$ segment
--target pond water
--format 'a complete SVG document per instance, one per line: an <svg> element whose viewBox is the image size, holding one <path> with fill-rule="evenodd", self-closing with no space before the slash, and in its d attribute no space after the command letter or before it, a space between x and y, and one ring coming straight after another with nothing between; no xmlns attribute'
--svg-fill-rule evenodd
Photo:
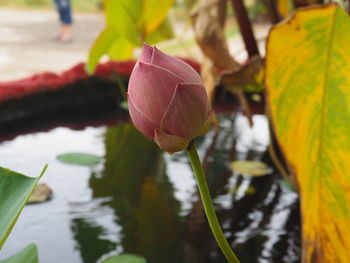
<svg viewBox="0 0 350 263"><path fill-rule="evenodd" d="M121 253L132 253L146 257L149 263L220 263L225 262L212 237L200 202L191 168L184 152L169 155L160 151L154 143L149 141L137 132L129 122L115 126L105 126L76 130L60 127L44 132L18 136L13 140L0 143L0 158L2 166L33 176L38 175L46 162L50 166L40 182L47 184L53 191L52 199L43 203L26 206L0 254L0 259L10 256L30 243L38 245L40 263L91 263L98 262L109 255ZM300 262L300 242L299 201L296 194L286 186L269 159L266 150L269 140L266 117L262 115L254 115L254 129L249 128L247 119L242 114L219 114L219 132L209 131L204 137L198 138L197 143L204 165L217 212L225 234L242 262ZM267 175L256 177L234 173L229 165L235 159L244 160L248 159L266 162L270 167ZM71 152L82 152L102 156L103 160L99 165L92 167L69 165L56 160L58 155Z"/></svg>

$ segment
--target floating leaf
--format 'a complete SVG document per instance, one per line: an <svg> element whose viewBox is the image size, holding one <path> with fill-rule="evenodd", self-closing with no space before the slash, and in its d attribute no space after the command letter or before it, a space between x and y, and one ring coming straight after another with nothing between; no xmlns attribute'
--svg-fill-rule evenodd
<svg viewBox="0 0 350 263"><path fill-rule="evenodd" d="M39 262L37 248L35 244L30 244L27 246L22 250L18 253L2 261L0 261L0 263L37 263Z"/></svg>
<svg viewBox="0 0 350 263"><path fill-rule="evenodd" d="M66 163L73 164L87 166L93 166L99 164L102 158L98 156L92 154L80 153L65 153L67 154L62 154L56 157L61 161Z"/></svg>
<svg viewBox="0 0 350 263"><path fill-rule="evenodd" d="M348 46L350 41L350 21L348 14L341 8L334 3L323 7L300 10L289 20L273 28L270 34L267 47L266 70L266 84L268 92L267 96L273 123L278 141L295 176L300 190L303 225L303 262L350 262L350 179L349 175L350 167L350 135L349 131L350 113L350 51Z"/></svg>
<svg viewBox="0 0 350 263"><path fill-rule="evenodd" d="M101 263L146 263L146 260L143 258L136 255L130 254L121 254L123 255L118 255L112 256L102 261Z"/></svg>
<svg viewBox="0 0 350 263"><path fill-rule="evenodd" d="M16 222L22 210L30 195L33 191L39 180L45 171L48 166L45 166L39 177L34 178L23 175L4 168L0 168L0 233L0 248L2 247L5 241L10 233Z"/></svg>
<svg viewBox="0 0 350 263"><path fill-rule="evenodd" d="M247 175L256 176L260 176L268 174L271 172L271 169L264 163L256 161L233 161L230 166L233 171L240 174Z"/></svg>

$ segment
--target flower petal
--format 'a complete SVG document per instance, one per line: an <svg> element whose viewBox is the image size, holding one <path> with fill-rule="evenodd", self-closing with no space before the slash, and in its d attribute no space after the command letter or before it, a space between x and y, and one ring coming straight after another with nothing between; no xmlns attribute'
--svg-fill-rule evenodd
<svg viewBox="0 0 350 263"><path fill-rule="evenodd" d="M133 123L137 129L138 130L144 135L151 140L153 140L154 134L154 132L157 127L157 125L144 114L139 110L130 97L128 93L128 104L130 116Z"/></svg>
<svg viewBox="0 0 350 263"><path fill-rule="evenodd" d="M171 102L166 112L165 113L161 123L160 129L174 135L191 139L198 135L199 131L203 126L208 118L210 110L207 94L205 89L202 85L194 84L178 84Z"/></svg>
<svg viewBox="0 0 350 263"><path fill-rule="evenodd" d="M169 153L172 153L180 151L186 148L188 145L190 141L189 139L176 136L169 134L159 129L155 129L154 139L155 141L161 149Z"/></svg>
<svg viewBox="0 0 350 263"><path fill-rule="evenodd" d="M173 57L164 53L160 51L155 47L154 46L152 57L151 64L160 66L161 67L165 68L182 78L184 80L181 82L190 83L194 83L203 85L203 82L200 76L194 68L185 62L175 57Z"/></svg>
<svg viewBox="0 0 350 263"><path fill-rule="evenodd" d="M139 61L147 63L151 63L151 62L153 51L154 48L144 43L142 47L141 56L140 54Z"/></svg>
<svg viewBox="0 0 350 263"><path fill-rule="evenodd" d="M129 81L128 92L134 103L140 111L146 115L150 119L154 121L155 123L160 125L162 118L170 102L175 90L177 84L182 81L182 80L167 70L157 66L142 62L138 62L135 67L132 73Z"/></svg>

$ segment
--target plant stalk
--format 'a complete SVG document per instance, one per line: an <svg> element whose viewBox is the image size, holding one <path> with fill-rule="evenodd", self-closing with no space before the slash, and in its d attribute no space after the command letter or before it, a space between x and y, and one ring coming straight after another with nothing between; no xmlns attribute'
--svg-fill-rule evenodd
<svg viewBox="0 0 350 263"><path fill-rule="evenodd" d="M233 10L237 19L237 20L246 49L248 53L249 58L258 55L256 56L260 56L257 44L253 31L251 23L248 17L247 11L244 4L243 0L232 0Z"/></svg>
<svg viewBox="0 0 350 263"><path fill-rule="evenodd" d="M213 205L206 179L202 165L200 160L193 140L192 140L186 150L188 156L190 160L195 176L199 190L201 198L208 221L213 234L221 250L225 256L229 263L239 263L239 261L235 254L228 243L224 235L217 218Z"/></svg>

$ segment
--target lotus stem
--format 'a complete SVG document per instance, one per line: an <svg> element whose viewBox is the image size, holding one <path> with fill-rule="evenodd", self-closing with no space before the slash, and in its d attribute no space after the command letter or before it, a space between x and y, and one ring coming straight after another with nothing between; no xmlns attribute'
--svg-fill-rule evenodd
<svg viewBox="0 0 350 263"><path fill-rule="evenodd" d="M196 147L193 140L187 148L186 151L191 163L195 176L204 208L210 227L218 245L229 263L240 263L237 257L228 243L225 237L221 228L215 212L206 179L202 165L198 155Z"/></svg>

